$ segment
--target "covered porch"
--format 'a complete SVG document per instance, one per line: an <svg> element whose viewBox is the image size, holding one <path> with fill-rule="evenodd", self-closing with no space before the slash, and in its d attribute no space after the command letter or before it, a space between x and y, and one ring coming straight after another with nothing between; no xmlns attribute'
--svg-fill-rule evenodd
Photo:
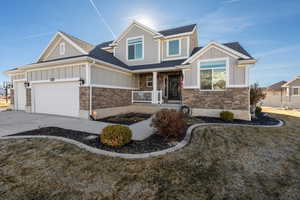
<svg viewBox="0 0 300 200"><path fill-rule="evenodd" d="M136 103L159 104L181 104L182 96L181 97L182 81L183 79L181 71L170 71L166 72L158 72L142 73L138 74L139 78L139 90L132 91L132 103Z"/></svg>

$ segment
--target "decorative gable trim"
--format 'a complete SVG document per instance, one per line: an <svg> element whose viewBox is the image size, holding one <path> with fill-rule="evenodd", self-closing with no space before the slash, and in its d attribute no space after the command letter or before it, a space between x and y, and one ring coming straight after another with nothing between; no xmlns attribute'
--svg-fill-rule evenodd
<svg viewBox="0 0 300 200"><path fill-rule="evenodd" d="M201 55L202 55L208 50L213 47L214 47L223 52L227 54L229 54L236 58L240 58L249 59L251 58L247 56L238 52L237 51L223 45L217 42L213 41L207 44L207 45L192 56L185 61L184 60L183 64L188 64L186 63L192 62L198 57Z"/></svg>
<svg viewBox="0 0 300 200"><path fill-rule="evenodd" d="M57 37L60 37L66 41L70 44L77 50L83 54L88 54L88 52L86 51L66 36L60 32L57 32L52 38L45 49L43 50L41 55L39 56L38 60L39 62L42 58L42 57L46 56L46 53L47 51L53 43ZM55 43L49 53L47 53L48 56L56 46L58 43L57 41L56 45Z"/></svg>
<svg viewBox="0 0 300 200"><path fill-rule="evenodd" d="M118 37L110 44L109 45L109 46L113 46L117 45L118 42L123 39L126 35L133 27L137 27L153 35L154 36L158 35L162 36L161 34L154 30L134 20Z"/></svg>

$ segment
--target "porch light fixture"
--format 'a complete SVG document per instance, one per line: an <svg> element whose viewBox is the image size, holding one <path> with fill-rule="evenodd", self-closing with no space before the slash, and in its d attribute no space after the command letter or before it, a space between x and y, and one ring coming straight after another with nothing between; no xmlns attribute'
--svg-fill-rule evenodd
<svg viewBox="0 0 300 200"><path fill-rule="evenodd" d="M12 89L13 87L13 83L8 83L7 87L8 89Z"/></svg>
<svg viewBox="0 0 300 200"><path fill-rule="evenodd" d="M24 81L24 87L27 88L31 85L30 84L27 80L25 83Z"/></svg>
<svg viewBox="0 0 300 200"><path fill-rule="evenodd" d="M85 82L84 79L80 79L80 81L79 79L80 85L84 85Z"/></svg>

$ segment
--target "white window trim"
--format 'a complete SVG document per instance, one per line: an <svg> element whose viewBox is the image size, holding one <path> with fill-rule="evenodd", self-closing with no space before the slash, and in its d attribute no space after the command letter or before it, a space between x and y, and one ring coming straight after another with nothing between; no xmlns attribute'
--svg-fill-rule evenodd
<svg viewBox="0 0 300 200"><path fill-rule="evenodd" d="M228 88L229 84L229 57L225 57L227 58L208 59L202 60L198 60L197 65L197 85L200 91L214 91L212 92L224 91ZM217 61L224 61L226 62L225 71L225 89L223 90L219 90L209 89L207 90L201 89L200 70L201 72L200 67L201 62L214 62ZM219 68L208 68L211 69L221 69Z"/></svg>
<svg viewBox="0 0 300 200"><path fill-rule="evenodd" d="M151 77L150 75L146 77L146 87L151 88L153 87L153 78L151 74ZM147 84L150 83L151 81L152 85L150 86ZM150 78L152 80L147 80Z"/></svg>
<svg viewBox="0 0 300 200"><path fill-rule="evenodd" d="M300 96L300 85L299 87L295 86L293 86L292 89L292 96L296 96ZM294 93L294 89L297 88L298 90L298 94L296 95Z"/></svg>
<svg viewBox="0 0 300 200"><path fill-rule="evenodd" d="M66 49L66 47L65 42L61 42L59 45L59 52L61 56L65 55Z"/></svg>
<svg viewBox="0 0 300 200"><path fill-rule="evenodd" d="M126 60L130 62L131 61L135 61L144 60L144 35L140 35L142 36L131 37L127 38L126 41ZM138 38L142 38L142 58L134 59L128 59L128 41L131 40L136 39L140 39Z"/></svg>
<svg viewBox="0 0 300 200"><path fill-rule="evenodd" d="M182 38L174 38L176 39L172 39L166 40L167 46L167 57L174 57L182 55L181 54L181 48ZM174 54L170 55L169 52L169 42L171 41L175 41L173 40L178 40L179 42L179 49L178 54Z"/></svg>

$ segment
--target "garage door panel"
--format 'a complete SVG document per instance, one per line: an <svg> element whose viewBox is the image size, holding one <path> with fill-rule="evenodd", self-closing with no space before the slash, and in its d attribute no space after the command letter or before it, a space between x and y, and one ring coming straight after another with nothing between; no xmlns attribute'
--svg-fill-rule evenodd
<svg viewBox="0 0 300 200"><path fill-rule="evenodd" d="M35 112L40 113L52 114L78 117L79 113L79 87L78 82L66 82L62 83L56 83L38 84L34 85L34 96Z"/></svg>

